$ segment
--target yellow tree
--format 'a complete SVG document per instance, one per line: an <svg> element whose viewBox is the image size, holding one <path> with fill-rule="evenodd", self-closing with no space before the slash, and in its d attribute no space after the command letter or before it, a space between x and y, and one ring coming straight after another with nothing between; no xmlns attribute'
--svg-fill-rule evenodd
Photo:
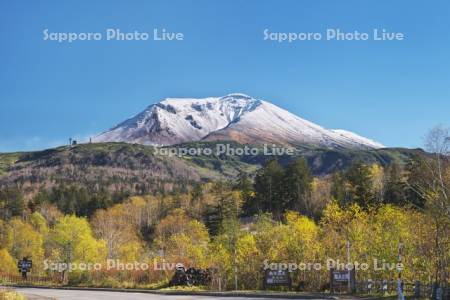
<svg viewBox="0 0 450 300"><path fill-rule="evenodd" d="M49 234L48 244L48 248L53 253L52 258L58 262L78 264L83 263L104 263L106 256L106 246L104 241L95 239L90 226L86 219L71 215L60 218L51 230ZM65 279L66 274L64 271L63 278ZM80 274L76 273L74 277Z"/></svg>
<svg viewBox="0 0 450 300"><path fill-rule="evenodd" d="M121 203L113 207L106 210L98 210L93 217L91 221L93 230L97 237L105 241L107 246L108 254L108 258L112 258L132 262L138 259L143 250L143 244L140 238L138 230L135 223L130 221L129 215L130 211L127 211Z"/></svg>
<svg viewBox="0 0 450 300"><path fill-rule="evenodd" d="M0 273L5 274L12 274L17 273L17 264L14 259L9 253L6 249L1 249L0 252Z"/></svg>
<svg viewBox="0 0 450 300"><path fill-rule="evenodd" d="M156 229L156 234L155 245L158 250L163 250L165 259L171 259L173 263L183 263L197 267L204 267L206 263L206 253L209 240L208 232L204 224L196 220L190 219L182 209L175 209L165 218L161 220Z"/></svg>
<svg viewBox="0 0 450 300"><path fill-rule="evenodd" d="M350 241L350 261L368 264L368 270L359 269L356 276L360 279L369 279L378 280L395 278L398 274L397 264L400 247L402 252L402 262L404 266L402 274L405 279L412 281L418 279L425 280L431 273L431 265L429 261L430 249L432 249L432 226L427 220L425 215L415 210L388 205L384 205L364 211L355 205L346 210L341 209L336 203L331 203L326 209L321 221L322 237L322 245L325 249L326 257L343 262L347 262L346 253L346 241Z"/></svg>
<svg viewBox="0 0 450 300"><path fill-rule="evenodd" d="M159 222L155 230L156 234L155 244L162 250L166 250L166 244L169 239L172 235L186 232L188 229L188 225L191 220L183 209L175 209Z"/></svg>
<svg viewBox="0 0 450 300"><path fill-rule="evenodd" d="M38 212L35 212L30 215L29 222L36 231L43 235L44 239L48 232L49 230L46 219Z"/></svg>
<svg viewBox="0 0 450 300"><path fill-rule="evenodd" d="M315 217L320 215L323 210L330 200L331 198L331 194L332 184L329 178L320 178L316 177L312 180L311 189L311 198L309 206L311 210L311 215Z"/></svg>
<svg viewBox="0 0 450 300"><path fill-rule="evenodd" d="M44 242L42 234L38 232L29 224L24 222L19 219L15 218L10 221L10 226L12 241L10 252L17 260L21 259L25 257L33 260L33 267L32 271L37 272L42 271L44 252L43 244Z"/></svg>
<svg viewBox="0 0 450 300"><path fill-rule="evenodd" d="M13 242L12 231L11 233L10 225L6 222L2 220L0 220L0 249L2 248L11 249L11 247Z"/></svg>
<svg viewBox="0 0 450 300"><path fill-rule="evenodd" d="M313 220L299 214L298 212L289 211L284 215L285 223L278 222L274 222L268 214L260 216L255 226L255 240L259 253L261 253L261 265L279 264L283 263L287 265L297 266L303 266L308 264L321 263L322 254L323 250L320 246L320 230ZM301 281L316 282L320 282L321 273L310 271L305 269L299 270L294 269L293 277L295 282Z"/></svg>
<svg viewBox="0 0 450 300"><path fill-rule="evenodd" d="M319 262L322 256L322 249L320 246L319 233L319 229L315 222L307 217L303 216L296 212L288 211L285 215L285 224L282 236L283 238L280 245L283 251L280 257L284 257L284 260L289 263L295 263L299 265L304 264L314 265L312 264ZM298 270L295 274L299 274L293 278L298 281L311 282L316 282L319 286L322 278L326 278L318 271L312 268L305 270Z"/></svg>
<svg viewBox="0 0 450 300"><path fill-rule="evenodd" d="M380 205L383 201L385 186L385 176L383 167L378 164L372 164L369 169L371 174L372 185L375 201Z"/></svg>
<svg viewBox="0 0 450 300"><path fill-rule="evenodd" d="M344 209L336 202L331 202L325 209L320 223L321 231L321 243L324 252L323 257L324 263L329 262L328 267L333 267L338 263L369 263L367 252L367 240L366 229L368 225L367 216L367 212L363 211L357 204L353 204ZM349 252L347 250L349 246Z"/></svg>
<svg viewBox="0 0 450 300"><path fill-rule="evenodd" d="M230 282L233 276L233 257L231 253L227 247L218 239L214 239L209 245L207 255L207 263L209 267L213 270L213 284L216 288L220 290L224 290L228 288Z"/></svg>
<svg viewBox="0 0 450 300"><path fill-rule="evenodd" d="M342 208L337 202L333 201L327 205L323 212L323 215L320 221L322 246L323 245L325 252L325 257L331 259L345 261L346 259L346 244L350 237L351 225L352 220L356 219L360 220L362 212L358 205L354 204L345 209Z"/></svg>
<svg viewBox="0 0 450 300"><path fill-rule="evenodd" d="M262 281L262 272L261 268L263 264L263 260L260 252L257 246L256 240L254 234L246 233L238 238L236 247L237 249L236 258L239 282L239 287L242 289L254 289L259 287Z"/></svg>

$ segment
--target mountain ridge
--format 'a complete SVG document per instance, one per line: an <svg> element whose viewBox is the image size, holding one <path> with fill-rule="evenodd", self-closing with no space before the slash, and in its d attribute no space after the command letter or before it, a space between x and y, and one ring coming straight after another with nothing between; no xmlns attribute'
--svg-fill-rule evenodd
<svg viewBox="0 0 450 300"><path fill-rule="evenodd" d="M220 97L194 98L167 98L157 103L151 105L141 112L95 137L93 142L123 142L159 146L166 146L195 141L209 141L232 140L242 143L249 143L258 144L271 143L294 146L301 145L311 145L335 149L341 148L356 149L371 149L384 148L384 145L346 130L336 130L324 128L289 112L265 100L257 99L241 93L235 93Z"/></svg>
<svg viewBox="0 0 450 300"><path fill-rule="evenodd" d="M0 153L0 188L13 187L20 187L25 194L31 196L43 189L48 190L61 184L83 186L92 189L102 188L118 194L124 191L141 194L184 189L185 187L194 183L233 179L241 173L246 173L253 177L257 170L269 160L275 158L261 153L256 155L199 155L171 156L163 155L153 146L123 143L88 143L30 152ZM300 157L305 158L314 176L326 176L336 171L343 171L355 162L374 163L384 166L394 163L405 165L415 157L427 154L420 149L389 148L366 150L338 150L319 148L304 148L294 155L275 156L283 166ZM194 142L173 147L215 148L217 142ZM235 144L235 148L243 145Z"/></svg>

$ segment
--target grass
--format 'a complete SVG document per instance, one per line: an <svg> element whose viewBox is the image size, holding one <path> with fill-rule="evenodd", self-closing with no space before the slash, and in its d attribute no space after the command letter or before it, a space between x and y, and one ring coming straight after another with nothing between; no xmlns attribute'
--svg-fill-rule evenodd
<svg viewBox="0 0 450 300"><path fill-rule="evenodd" d="M170 286L172 287L168 287L159 289L159 291L178 291L195 292L209 291L209 289L205 287L201 286Z"/></svg>
<svg viewBox="0 0 450 300"><path fill-rule="evenodd" d="M9 167L13 165L20 157L21 155L21 153L0 153L0 176L6 174Z"/></svg>
<svg viewBox="0 0 450 300"><path fill-rule="evenodd" d="M2 290L1 292L0 290L0 300L25 300L26 298L22 295L18 293L11 291L6 290Z"/></svg>

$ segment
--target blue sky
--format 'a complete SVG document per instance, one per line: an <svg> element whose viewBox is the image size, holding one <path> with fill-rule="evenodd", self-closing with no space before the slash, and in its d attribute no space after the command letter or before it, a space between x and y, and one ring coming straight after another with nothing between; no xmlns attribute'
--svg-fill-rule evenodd
<svg viewBox="0 0 450 300"><path fill-rule="evenodd" d="M427 130L439 124L450 125L450 1L395 1L385 0L327 1L323 0L263 1L250 0L244 1L191 0L175 1L1 1L0 7L0 151L41 149L62 144L70 137L82 138L105 130L162 98L218 96L234 92L240 92L270 101L304 118L328 128L340 128L350 130L390 146L419 147ZM404 33L407 38L402 41L307 41L284 43L263 40L263 29L273 32L323 32L328 28L339 28L344 31L372 32L375 28ZM103 32L108 28L118 28L122 31L152 32L154 28L184 33L184 41L81 41L70 43L43 40L43 30L48 28L50 32Z"/></svg>

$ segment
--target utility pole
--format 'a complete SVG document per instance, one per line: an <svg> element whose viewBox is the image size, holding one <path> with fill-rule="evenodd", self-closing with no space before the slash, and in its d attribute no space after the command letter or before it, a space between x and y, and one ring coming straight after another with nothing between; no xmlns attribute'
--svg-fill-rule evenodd
<svg viewBox="0 0 450 300"><path fill-rule="evenodd" d="M398 292L398 300L403 300L405 299L404 296L402 278L402 274L401 269L402 271L401 267L399 270L397 286ZM400 241L399 240L398 251L398 264L400 265L402 262L403 247L403 243Z"/></svg>
<svg viewBox="0 0 450 300"><path fill-rule="evenodd" d="M349 268L350 264L350 242L347 238L346 246L347 252L347 262L348 280L348 292L351 293L351 269Z"/></svg>
<svg viewBox="0 0 450 300"><path fill-rule="evenodd" d="M403 244L400 240L398 247L398 263L401 264L402 262L402 256L403 248ZM399 271L399 278L403 277L401 275L401 268Z"/></svg>
<svg viewBox="0 0 450 300"><path fill-rule="evenodd" d="M234 255L234 280L235 288L236 292L238 289L238 285L237 270L237 259L236 255L237 256L236 246L235 244Z"/></svg>
<svg viewBox="0 0 450 300"><path fill-rule="evenodd" d="M230 246L232 247L233 251L233 269L235 291L236 290L238 289L237 268L237 238L237 230L239 230L235 227L237 226L234 222L231 227L230 240ZM235 222L236 222L236 220L232 221Z"/></svg>

